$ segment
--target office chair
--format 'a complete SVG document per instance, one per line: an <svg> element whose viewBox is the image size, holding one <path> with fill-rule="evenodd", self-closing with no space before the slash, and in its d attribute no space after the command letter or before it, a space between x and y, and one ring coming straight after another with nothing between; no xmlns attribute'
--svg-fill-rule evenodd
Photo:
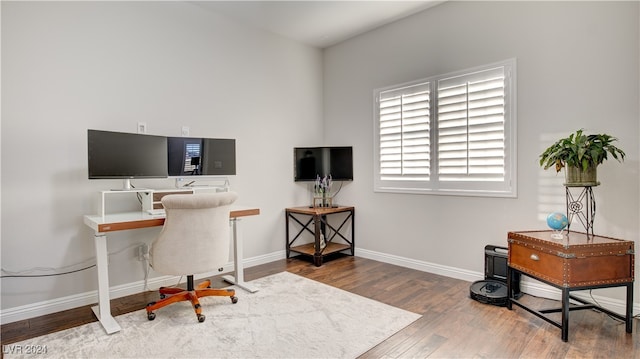
<svg viewBox="0 0 640 359"><path fill-rule="evenodd" d="M183 301L191 301L199 322L205 321L198 298L209 296L229 296L233 304L237 302L234 289L211 289L209 279L194 287L194 274L209 272L221 268L228 262L230 238L229 220L230 206L237 198L237 194L229 192L202 194L177 194L164 196L161 200L166 212L166 218L162 231L152 244L150 252L150 265L156 272L167 275L187 275L187 289L164 287L159 288L160 300L148 304L146 308L148 319L155 320L154 311L173 303Z"/></svg>

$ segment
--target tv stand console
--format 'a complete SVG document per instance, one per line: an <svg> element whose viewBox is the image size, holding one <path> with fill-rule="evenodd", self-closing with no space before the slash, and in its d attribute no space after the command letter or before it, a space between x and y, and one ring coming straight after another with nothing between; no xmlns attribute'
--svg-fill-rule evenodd
<svg viewBox="0 0 640 359"><path fill-rule="evenodd" d="M314 266L321 266L323 262L324 257L338 252L349 251L353 257L355 248L354 244L355 240L355 224L354 220L355 210L353 206L319 207L312 207L307 206L303 207L285 208L286 220L286 254L288 259L292 251L301 255L313 257ZM311 233L314 237L314 242L294 246L294 244L301 236L304 232ZM346 215L336 228L327 221L329 216L335 216L342 213ZM290 234L290 219L298 224L302 227L295 236L291 239ZM349 221L351 224L350 238L346 237L346 233L343 234L343 229ZM298 217L305 217L306 222L301 221ZM341 239L341 243L335 240L337 236ZM332 231L330 235L328 229Z"/></svg>

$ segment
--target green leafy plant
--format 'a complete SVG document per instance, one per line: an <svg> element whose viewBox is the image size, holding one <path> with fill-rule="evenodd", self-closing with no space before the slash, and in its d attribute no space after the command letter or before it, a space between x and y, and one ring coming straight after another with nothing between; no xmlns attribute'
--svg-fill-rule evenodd
<svg viewBox="0 0 640 359"><path fill-rule="evenodd" d="M585 135L581 129L565 138L561 139L546 149L540 156L540 165L545 169L555 166L556 171L560 172L563 167L568 166L572 166L580 168L584 171L590 166L597 166L607 159L609 153L615 159L621 162L624 160L625 152L612 144L618 139L606 134L597 134Z"/></svg>

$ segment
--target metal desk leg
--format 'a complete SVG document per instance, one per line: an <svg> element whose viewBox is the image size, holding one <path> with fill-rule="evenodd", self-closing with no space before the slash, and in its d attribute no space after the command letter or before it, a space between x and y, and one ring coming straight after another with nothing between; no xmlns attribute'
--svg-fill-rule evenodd
<svg viewBox="0 0 640 359"><path fill-rule="evenodd" d="M108 256L106 240L106 235L103 233L95 233L94 235L96 252L96 259L98 278L98 305L91 307L94 313L104 328L107 334L111 334L119 331L122 329L111 314L110 305L109 280L108 275Z"/></svg>
<svg viewBox="0 0 640 359"><path fill-rule="evenodd" d="M232 239L234 246L234 265L235 277L228 275L222 277L224 280L252 293L259 290L244 281L243 256L243 250L242 235L239 227L237 223L240 219L238 218L231 218L230 221Z"/></svg>

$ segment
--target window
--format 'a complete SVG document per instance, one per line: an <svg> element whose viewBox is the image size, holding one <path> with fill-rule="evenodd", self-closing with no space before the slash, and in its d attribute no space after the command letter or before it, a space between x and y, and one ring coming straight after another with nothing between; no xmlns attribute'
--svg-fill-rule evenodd
<svg viewBox="0 0 640 359"><path fill-rule="evenodd" d="M430 168L430 99L431 95L430 82L408 86L403 88L380 92L379 105L380 177L387 180L429 180Z"/></svg>
<svg viewBox="0 0 640 359"><path fill-rule="evenodd" d="M381 192L422 193L508 197L516 197L516 137L515 59L499 63L430 78L374 91L375 101L375 170L374 191Z"/></svg>

